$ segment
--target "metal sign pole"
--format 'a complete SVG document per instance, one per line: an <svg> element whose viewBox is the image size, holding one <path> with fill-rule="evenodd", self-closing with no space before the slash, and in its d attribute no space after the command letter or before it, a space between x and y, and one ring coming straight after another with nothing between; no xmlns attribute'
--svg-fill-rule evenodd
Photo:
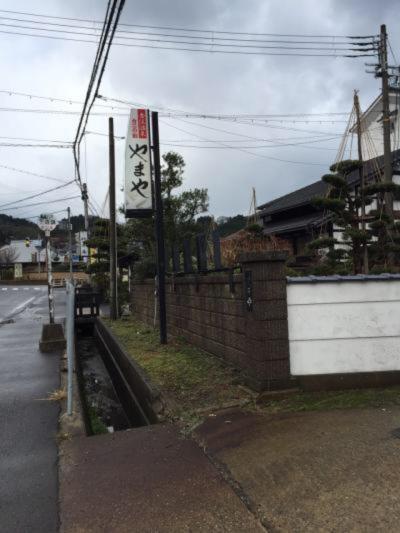
<svg viewBox="0 0 400 533"><path fill-rule="evenodd" d="M53 291L52 268L51 252L50 239L50 234L53 229L57 226L57 222L55 220L51 215L46 215L44 214L39 216L38 225L41 230L45 232L46 242L46 251L47 273L48 290L49 312L49 318L50 324L54 324L54 306Z"/></svg>
<svg viewBox="0 0 400 533"><path fill-rule="evenodd" d="M165 284L165 247L164 234L163 207L161 191L161 171L160 158L159 139L158 116L158 112L151 112L152 126L152 141L153 153L154 175L155 211L155 219L157 246L157 267L158 289L159 314L160 332L160 344L167 344L167 330L166 307Z"/></svg>
<svg viewBox="0 0 400 533"><path fill-rule="evenodd" d="M52 275L52 262L51 257L50 236L50 232L46 230L46 246L47 268L48 294L49 312L49 320L50 324L54 324L54 302L53 298Z"/></svg>
<svg viewBox="0 0 400 533"><path fill-rule="evenodd" d="M73 268L72 247L72 234L71 215L71 211L70 207L67 208L68 218L68 225L69 245L69 265L70 281L72 284L73 280Z"/></svg>

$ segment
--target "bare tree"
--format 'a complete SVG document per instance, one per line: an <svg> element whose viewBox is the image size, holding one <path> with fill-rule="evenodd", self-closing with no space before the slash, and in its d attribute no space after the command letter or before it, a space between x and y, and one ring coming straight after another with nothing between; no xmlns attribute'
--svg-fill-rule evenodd
<svg viewBox="0 0 400 533"><path fill-rule="evenodd" d="M19 254L15 248L9 245L7 245L0 249L0 264L6 265L15 263L19 255Z"/></svg>

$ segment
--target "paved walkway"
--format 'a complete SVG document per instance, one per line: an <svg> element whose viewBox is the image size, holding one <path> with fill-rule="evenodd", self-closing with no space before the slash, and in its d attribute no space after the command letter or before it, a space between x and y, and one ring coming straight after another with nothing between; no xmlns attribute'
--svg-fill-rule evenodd
<svg viewBox="0 0 400 533"><path fill-rule="evenodd" d="M393 431L400 426L400 407L314 412L268 416L249 414L238 411L228 411L208 420L197 431L198 437L212 456L225 467L230 476L239 484L253 511L261 519L267 531L294 532L400 532L400 439L393 436Z"/></svg>
<svg viewBox="0 0 400 533"><path fill-rule="evenodd" d="M42 319L47 319L47 303L45 291L33 289L14 291L8 285L8 290L0 292L2 316L6 318L10 313L15 314L13 323L0 325L0 533L52 533L58 531L58 501L56 436L58 424L58 405L45 400L49 392L59 388L59 359L57 355L41 354L38 350ZM63 309L57 302L63 299L63 294L58 292L56 299L57 313L62 315Z"/></svg>
<svg viewBox="0 0 400 533"><path fill-rule="evenodd" d="M175 428L169 425L158 425L106 435L75 438L62 444L62 469L60 477L61 517L61 532L66 533L90 532L97 533L208 533L212 532L247 533L257 533L265 531L220 475L194 441L182 438Z"/></svg>

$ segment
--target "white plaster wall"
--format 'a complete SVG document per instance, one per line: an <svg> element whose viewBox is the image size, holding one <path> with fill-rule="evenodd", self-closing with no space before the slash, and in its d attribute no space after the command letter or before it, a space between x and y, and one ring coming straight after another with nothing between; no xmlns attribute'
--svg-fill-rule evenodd
<svg viewBox="0 0 400 533"><path fill-rule="evenodd" d="M308 375L400 370L400 280L377 281L347 281L325 282L287 283L290 365L292 375Z"/></svg>

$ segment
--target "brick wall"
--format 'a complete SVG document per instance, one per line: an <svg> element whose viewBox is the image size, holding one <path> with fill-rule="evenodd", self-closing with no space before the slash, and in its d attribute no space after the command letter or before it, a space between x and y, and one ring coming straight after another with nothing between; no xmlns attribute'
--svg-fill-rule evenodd
<svg viewBox="0 0 400 533"><path fill-rule="evenodd" d="M186 340L203 349L223 358L241 370L249 384L259 390L276 389L287 387L290 381L287 318L285 264L286 255L280 252L245 253L241 258L243 273L235 275L231 281L227 273L178 277L173 280L168 280L166 289L168 334L183 336ZM147 281L133 284L132 300L134 312L138 318L150 324L154 322L154 280ZM246 272L249 283L245 283ZM252 302L246 303L250 296Z"/></svg>

